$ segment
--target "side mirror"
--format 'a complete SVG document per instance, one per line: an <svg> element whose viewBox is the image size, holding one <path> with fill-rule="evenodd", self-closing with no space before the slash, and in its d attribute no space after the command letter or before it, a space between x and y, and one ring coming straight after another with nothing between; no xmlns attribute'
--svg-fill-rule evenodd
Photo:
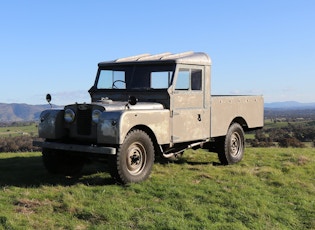
<svg viewBox="0 0 315 230"><path fill-rule="evenodd" d="M128 103L131 105L136 105L138 101L138 99L134 96L129 96Z"/></svg>
<svg viewBox="0 0 315 230"><path fill-rule="evenodd" d="M52 99L51 95L49 94L47 94L46 96L46 100L50 105L50 103Z"/></svg>
<svg viewBox="0 0 315 230"><path fill-rule="evenodd" d="M51 102L52 98L50 94L47 94L46 96L46 100L49 104L52 109L52 106L50 102Z"/></svg>

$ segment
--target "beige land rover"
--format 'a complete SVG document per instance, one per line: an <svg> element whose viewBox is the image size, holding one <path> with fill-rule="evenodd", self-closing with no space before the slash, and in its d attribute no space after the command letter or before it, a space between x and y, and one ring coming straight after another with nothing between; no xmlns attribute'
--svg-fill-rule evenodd
<svg viewBox="0 0 315 230"><path fill-rule="evenodd" d="M99 63L96 78L94 84L89 91L91 98L91 103L78 103L67 105L62 109L51 109L43 111L40 116L39 136L46 141L34 142L34 145L42 147L43 162L47 170L52 173L71 175L78 173L88 159L107 160L111 176L123 184L143 181L149 177L156 156L163 156L167 158L180 156L187 148L202 148L217 152L221 164L232 164L241 161L244 153L244 132L263 127L263 96L217 96L211 95L211 60L207 54L200 52L186 52L177 54L165 53L154 55L146 54L123 58ZM51 100L50 94L46 99Z"/></svg>

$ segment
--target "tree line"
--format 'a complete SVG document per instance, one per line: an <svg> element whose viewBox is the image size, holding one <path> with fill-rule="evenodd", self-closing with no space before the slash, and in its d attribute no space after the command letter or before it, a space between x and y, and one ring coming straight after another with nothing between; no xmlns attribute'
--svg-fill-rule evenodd
<svg viewBox="0 0 315 230"><path fill-rule="evenodd" d="M269 147L273 146L286 147L297 147L301 148L305 147L305 142L311 142L314 148L315 144L315 121L311 121L304 123L296 123L296 124L288 122L285 127L278 127L263 129L255 131L255 138L248 141L251 146L256 147Z"/></svg>

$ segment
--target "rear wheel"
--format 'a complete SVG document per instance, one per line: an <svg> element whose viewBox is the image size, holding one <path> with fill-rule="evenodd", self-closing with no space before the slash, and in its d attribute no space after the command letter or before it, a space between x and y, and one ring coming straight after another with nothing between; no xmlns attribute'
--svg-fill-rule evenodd
<svg viewBox="0 0 315 230"><path fill-rule="evenodd" d="M44 165L48 172L54 174L59 174L68 176L72 176L76 175L80 173L84 165L84 160L83 158L79 156L75 156L64 151L59 150L47 149L43 149L42 153L42 157Z"/></svg>
<svg viewBox="0 0 315 230"><path fill-rule="evenodd" d="M154 149L152 141L148 134L141 130L132 130L126 137L123 144L120 147L116 155L112 159L110 163L111 171L111 175L119 182L124 184L141 182L148 178L151 172L154 161Z"/></svg>
<svg viewBox="0 0 315 230"><path fill-rule="evenodd" d="M244 132L242 127L237 123L233 123L229 128L226 136L220 144L222 146L221 150L218 154L220 162L223 164L232 164L240 162L242 159L244 154L245 142Z"/></svg>

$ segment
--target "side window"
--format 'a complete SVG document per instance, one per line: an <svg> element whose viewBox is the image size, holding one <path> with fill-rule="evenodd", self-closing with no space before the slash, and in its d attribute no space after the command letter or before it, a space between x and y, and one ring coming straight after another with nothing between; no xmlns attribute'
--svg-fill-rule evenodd
<svg viewBox="0 0 315 230"><path fill-rule="evenodd" d="M179 69L175 90L194 90L192 91L202 90L202 70L200 69Z"/></svg>
<svg viewBox="0 0 315 230"><path fill-rule="evenodd" d="M178 75L176 84L175 89L176 90L188 90L189 88L190 73L189 69L180 69Z"/></svg>
<svg viewBox="0 0 315 230"><path fill-rule="evenodd" d="M192 69L191 72L191 89L194 90L201 90L202 88L202 71L197 69Z"/></svg>

